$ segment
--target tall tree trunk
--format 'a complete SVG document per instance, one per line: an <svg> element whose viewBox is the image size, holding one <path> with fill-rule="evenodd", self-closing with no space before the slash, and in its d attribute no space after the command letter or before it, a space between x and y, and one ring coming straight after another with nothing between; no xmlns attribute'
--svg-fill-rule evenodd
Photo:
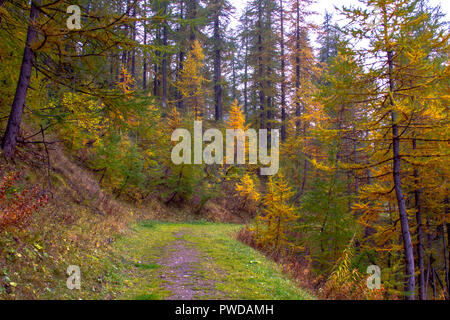
<svg viewBox="0 0 450 320"><path fill-rule="evenodd" d="M449 251L450 245L450 223L446 223L445 225L447 228L447 245L443 252L447 254L447 258L445 268L445 280L447 284L447 297L450 297L450 249ZM445 197L445 208L444 210L446 219L448 222L449 208L449 202L448 197L449 196ZM445 233L444 235L443 234L445 240Z"/></svg>
<svg viewBox="0 0 450 320"><path fill-rule="evenodd" d="M262 57L263 47L262 29L263 27L262 22L262 18L263 10L261 0L258 3L258 19L257 23L258 41L258 67L259 97L260 119L260 128L265 130L265 103L264 82L263 78L264 74L263 55Z"/></svg>
<svg viewBox="0 0 450 320"><path fill-rule="evenodd" d="M179 44L178 62L176 76L177 83L180 78L181 71L183 70L184 56L184 49L182 45L182 39ZM178 33L181 34L183 29L183 26L182 21L184 18L184 0L180 0L180 23L178 29ZM176 94L177 106L178 110L182 110L183 108L183 98L181 93L179 89L177 87Z"/></svg>
<svg viewBox="0 0 450 320"><path fill-rule="evenodd" d="M161 56L161 52L158 50L155 52L156 60L154 64L154 75L153 92L154 96L160 96L160 73L159 62L160 64L159 57ZM155 42L157 46L161 45L161 32L158 27L158 29L156 32L156 37Z"/></svg>
<svg viewBox="0 0 450 320"><path fill-rule="evenodd" d="M231 65L232 63L232 99L234 100L238 100L237 85L237 76L236 57L236 52L233 52L232 60ZM223 111L222 109L222 113L223 115Z"/></svg>
<svg viewBox="0 0 450 320"><path fill-rule="evenodd" d="M419 300L426 300L425 278L424 265L424 250L423 227L421 213L421 201L420 197L421 195L420 191L417 186L415 191L414 189L415 206L416 214L417 231L417 235L418 241L417 248L419 275ZM419 184L419 176L417 168L415 168L414 173L415 185L418 186ZM413 139L412 143L413 145L413 150L417 149L416 143L416 139Z"/></svg>
<svg viewBox="0 0 450 320"><path fill-rule="evenodd" d="M223 91L221 83L222 72L221 67L221 53L222 45L220 31L220 12L221 8L220 3L221 0L215 0L214 27L214 83L214 90L215 112L215 121L217 122L222 121L223 115L222 116L223 108Z"/></svg>
<svg viewBox="0 0 450 320"><path fill-rule="evenodd" d="M300 58L300 4L298 0L297 0L296 5L296 28L295 32L296 36L295 47L296 52L295 53L295 99L296 129L298 135L301 129L301 123L300 118L302 113L301 106L299 99L301 77Z"/></svg>
<svg viewBox="0 0 450 320"><path fill-rule="evenodd" d="M147 55L146 48L145 48L147 44L147 24L145 20L144 19L143 26L143 31L144 35L143 39L144 43L143 62L143 90L146 90L147 88ZM144 4L144 18L147 19L147 1L145 1Z"/></svg>
<svg viewBox="0 0 450 320"><path fill-rule="evenodd" d="M281 50L281 123L282 121L281 128L281 140L284 142L286 139L286 89L285 58L285 53L284 30L284 15L283 0L280 0L280 28L281 36L280 40Z"/></svg>
<svg viewBox="0 0 450 320"><path fill-rule="evenodd" d="M134 80L136 76L136 51L134 48L131 53L131 75ZM136 41L136 34L137 32L136 27L136 23L134 20L132 28L132 40L135 41ZM133 12L132 17L135 18L136 18L136 2L133 6Z"/></svg>
<svg viewBox="0 0 450 320"><path fill-rule="evenodd" d="M271 134L273 114L273 108L272 73L272 66L271 68L272 58L267 55L266 68L266 79L267 91L266 96L267 94L266 115L266 129L268 129L268 146L272 145L271 144ZM265 30L272 30L272 12L269 6L266 9L266 21Z"/></svg>
<svg viewBox="0 0 450 320"><path fill-rule="evenodd" d="M31 3L30 18L21 68L18 82L6 130L2 140L1 146L5 156L11 158L13 156L16 146L21 124L23 111L25 103L33 65L34 53L31 48L31 45L37 37L37 31L36 26L39 16L39 7L41 3L41 0L33 0Z"/></svg>
<svg viewBox="0 0 450 320"><path fill-rule="evenodd" d="M187 2L187 17L190 21L197 18L198 0L190 0L188 1ZM198 29L194 22L194 24L190 26L192 27L191 28L189 39L192 47L193 42L196 40L197 36Z"/></svg>
<svg viewBox="0 0 450 320"><path fill-rule="evenodd" d="M447 257L448 253L447 251L446 234L445 229L446 225L444 222L442 225L442 232L443 246L444 266L445 278L446 282L446 286L445 290L446 292L445 296L448 301L450 298L450 291L448 275L449 273L449 266L447 262Z"/></svg>
<svg viewBox="0 0 450 320"><path fill-rule="evenodd" d="M444 258L445 260L445 255L447 255L447 258L445 266L446 274L447 295L450 299L450 254L449 250L450 244L450 223L446 223L445 225L447 230L447 242L445 247L445 234L443 234L444 240ZM445 206L444 213L445 211L445 216L448 222L449 208L449 199L447 195L444 202Z"/></svg>
<svg viewBox="0 0 450 320"><path fill-rule="evenodd" d="M246 7L245 11L244 28L245 35L244 33L245 40L244 38L244 42L245 49L244 70L244 112L247 116L248 112L248 58L249 54L248 49L248 35L247 31L248 27L248 11Z"/></svg>
<svg viewBox="0 0 450 320"><path fill-rule="evenodd" d="M122 65L123 67L128 69L128 64L129 52L126 50L124 50L122 54ZM127 0L126 5L125 15L129 17L130 15L130 0ZM124 27L125 33L125 38L128 38L129 34L129 30L130 28L127 23ZM121 79L122 82L125 79Z"/></svg>
<svg viewBox="0 0 450 320"><path fill-rule="evenodd" d="M401 178L400 140L399 133L399 128L397 122L397 113L393 109L391 112L393 142L392 140L393 156L393 173L394 187L396 194L402 232L406 270L406 283L405 288L407 292L406 299L411 300L415 300L415 274L414 255L406 206L405 200L402 187ZM390 92L393 94L394 90L394 83L392 78L393 70L393 54L391 50L387 52L388 59ZM390 104L394 107L394 103L391 98Z"/></svg>
<svg viewBox="0 0 450 320"><path fill-rule="evenodd" d="M164 110L166 110L168 105L167 103L168 95L168 83L167 79L168 69L168 64L167 53L166 50L163 55L162 68L162 90L163 88L162 97L162 105ZM168 42L168 30L167 21L165 21L163 27L163 45L165 51L167 48ZM164 15L166 15L168 11L167 8L169 3L165 2L164 5Z"/></svg>

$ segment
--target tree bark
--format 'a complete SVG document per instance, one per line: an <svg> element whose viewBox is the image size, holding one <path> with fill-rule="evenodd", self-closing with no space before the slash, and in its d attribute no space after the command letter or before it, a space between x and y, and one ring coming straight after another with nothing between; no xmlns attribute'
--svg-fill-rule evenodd
<svg viewBox="0 0 450 320"><path fill-rule="evenodd" d="M42 2L39 0L33 0L31 3L30 18L25 46L21 68L18 82L5 133L3 137L1 146L5 156L9 158L13 157L17 142L22 119L23 111L26 99L28 88L30 83L30 79L33 66L34 54L33 50L31 49L31 45L37 37L37 33L36 24L39 17L39 6Z"/></svg>
<svg viewBox="0 0 450 320"><path fill-rule="evenodd" d="M161 55L161 53L158 49L155 53L157 60L154 64L154 76L153 91L153 95L156 96L160 96L160 73L159 62L160 64L159 58ZM155 38L156 45L160 45L161 43L161 32L159 28L156 32L156 40Z"/></svg>
<svg viewBox="0 0 450 320"><path fill-rule="evenodd" d="M249 57L248 50L248 35L247 31L248 27L248 10L246 7L245 11L244 26L244 38L245 36L244 43L245 48L244 73L244 112L247 116L248 112L248 55Z"/></svg>
<svg viewBox="0 0 450 320"><path fill-rule="evenodd" d="M446 276L447 293L447 297L450 298L450 254L449 250L450 244L450 224L446 223L445 225L447 230L447 242L445 246L445 233L443 234L444 240L444 258L445 260L445 255L447 255L447 259L445 264ZM445 211L445 216L448 217L449 213L449 199L447 195L444 202L445 206L444 213Z"/></svg>
<svg viewBox="0 0 450 320"><path fill-rule="evenodd" d="M145 50L143 53L143 90L146 90L147 88L147 54ZM144 40L144 48L147 44L147 24L145 20L144 20L143 25L143 29L144 37L143 42ZM144 5L144 14L146 20L147 17L147 6L146 8L147 3L145 0Z"/></svg>
<svg viewBox="0 0 450 320"><path fill-rule="evenodd" d="M406 206L405 200L402 187L401 176L400 141L398 124L397 123L397 111L391 110L392 128L393 168L393 173L394 187L396 194L399 213L402 232L406 270L406 283L405 288L407 292L406 299L411 300L415 300L415 272L414 255ZM387 52L388 59L390 92L393 94L394 90L394 83L392 78L393 68L393 54L391 50ZM394 107L394 103L391 98L390 104Z"/></svg>
<svg viewBox="0 0 450 320"><path fill-rule="evenodd" d="M296 122L295 120L297 134L299 134L301 129L301 125L300 118L302 113L301 106L299 99L300 83L301 79L300 56L300 4L298 0L296 3L296 29L295 31L296 35L295 50L296 48L295 57L295 106Z"/></svg>
<svg viewBox="0 0 450 320"><path fill-rule="evenodd" d="M184 57L184 53L181 39L180 41L180 47L178 55L178 64L177 68L176 77L177 83L180 78L180 74L183 69ZM181 0L180 3L180 23L178 29L178 33L181 34L183 29L182 21L184 18L184 4L183 0ZM177 106L178 110L182 110L183 108L183 98L181 93L179 89L177 87L176 94Z"/></svg>
<svg viewBox="0 0 450 320"><path fill-rule="evenodd" d="M286 139L286 85L285 80L286 82L285 65L285 54L284 31L284 15L283 0L280 0L280 30L281 36L280 40L281 52L281 123L282 121L281 128L281 140L284 142Z"/></svg>
<svg viewBox="0 0 450 320"><path fill-rule="evenodd" d="M168 69L168 65L167 52L164 52L163 56L162 67L162 105L164 110L166 110L168 105L167 103L168 97L168 84L167 79ZM162 41L163 41L164 50L168 49L167 48L168 42L168 28L167 23L165 20L163 27L163 37ZM167 14L167 10L168 4L166 1L164 4L164 15L166 15Z"/></svg>
<svg viewBox="0 0 450 320"><path fill-rule="evenodd" d="M187 10L187 17L189 20L193 20L197 17L198 1L199 0L190 0L186 2L188 7ZM191 31L189 37L190 42L192 47L193 42L196 40L198 31L196 25L195 27L195 24L191 26Z"/></svg>
<svg viewBox="0 0 450 320"><path fill-rule="evenodd" d="M134 80L136 76L136 51L134 48L131 53L131 75ZM133 41L136 41L136 23L134 20L132 28L132 37ZM132 17L135 18L136 18L136 2L133 6L133 12Z"/></svg>
<svg viewBox="0 0 450 320"><path fill-rule="evenodd" d="M448 256L446 239L445 228L446 224L444 222L442 225L442 230L443 248L444 264L444 268L446 284L445 292L446 292L445 296L446 300L449 300L450 298L449 277L448 279L449 270L449 267L447 263L447 254Z"/></svg>
<svg viewBox="0 0 450 320"><path fill-rule="evenodd" d="M214 83L214 90L215 112L215 121L218 122L222 120L223 116L223 89L221 83L222 72L221 67L221 47L222 47L220 31L220 12L221 8L220 4L220 0L215 0L214 27Z"/></svg>
<svg viewBox="0 0 450 320"><path fill-rule="evenodd" d="M421 213L422 215L421 208L421 201L420 197L421 195L420 191L417 187L414 192L415 204L416 215L417 231L417 235L418 241L417 248L419 275L419 300L426 300L425 278L424 265L424 246L423 227ZM417 168L414 171L414 175L416 187L419 183L419 176ZM413 139L413 150L416 150L417 148L415 139Z"/></svg>
<svg viewBox="0 0 450 320"><path fill-rule="evenodd" d="M259 88L259 97L260 119L260 129L265 129L265 102L264 83L263 81L264 69L262 53L263 49L262 38L262 10L263 10L261 0L258 3L258 19L257 23L258 37L258 74L259 80L258 78Z"/></svg>

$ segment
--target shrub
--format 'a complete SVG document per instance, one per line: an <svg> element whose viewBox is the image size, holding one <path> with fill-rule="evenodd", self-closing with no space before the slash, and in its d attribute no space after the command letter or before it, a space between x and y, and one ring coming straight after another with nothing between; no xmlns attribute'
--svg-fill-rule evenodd
<svg viewBox="0 0 450 320"><path fill-rule="evenodd" d="M0 231L9 226L22 226L32 214L38 211L48 203L48 195L40 195L40 191L36 187L23 189L16 187L16 184L22 175L18 172L10 172L3 177L0 181Z"/></svg>

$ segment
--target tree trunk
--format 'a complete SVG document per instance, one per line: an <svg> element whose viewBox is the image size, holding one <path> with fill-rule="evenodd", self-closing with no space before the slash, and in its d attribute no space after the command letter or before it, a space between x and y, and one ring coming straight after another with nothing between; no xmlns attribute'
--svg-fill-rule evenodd
<svg viewBox="0 0 450 320"><path fill-rule="evenodd" d="M447 298L450 298L450 274L449 276L450 268L450 255L449 251L450 241L450 224L447 223L443 225L443 230L445 225L447 230L447 243L445 243L445 234L444 230L443 231L444 247L445 270L446 283L447 289ZM445 198L445 216L448 217L449 211L449 200L447 195ZM445 256L448 256L446 260Z"/></svg>
<svg viewBox="0 0 450 320"><path fill-rule="evenodd" d="M418 241L417 248L419 275L419 300L426 300L425 280L424 265L424 247L423 230L421 206L420 191L417 187L414 192L415 202L416 217L417 229L417 235ZM419 179L418 170L414 168L414 175L416 187L419 183ZM413 139L413 150L416 150L417 148L415 139Z"/></svg>
<svg viewBox="0 0 450 320"><path fill-rule="evenodd" d="M258 67L259 97L260 119L260 129L265 129L265 103L264 82L263 76L264 74L264 69L262 53L263 49L262 38L262 4L259 0L258 11L258 19L257 23L258 35Z"/></svg>
<svg viewBox="0 0 450 320"><path fill-rule="evenodd" d="M301 129L301 125L300 118L302 113L301 106L299 99L300 83L301 79L300 58L300 5L298 0L296 3L296 39L295 46L296 50L295 55L295 105L296 122L295 120L296 126L296 131L298 135Z"/></svg>
<svg viewBox="0 0 450 320"><path fill-rule="evenodd" d="M13 157L16 146L21 124L23 111L25 103L33 65L34 53L31 48L31 45L37 37L37 33L36 24L39 17L39 6L42 2L39 0L33 0L31 4L30 17L22 63L18 82L6 130L2 140L2 144L1 146L5 156L9 158Z"/></svg>
<svg viewBox="0 0 450 320"><path fill-rule="evenodd" d="M154 64L154 76L153 91L153 95L156 96L160 96L160 73L159 62L160 64L159 58L161 55L161 53L158 49L155 53L156 58L156 62ZM155 42L158 47L161 43L161 32L159 28L156 32L156 37Z"/></svg>
<svg viewBox="0 0 450 320"><path fill-rule="evenodd" d="M280 0L280 25L281 31L280 29L281 35L280 41L281 49L281 123L282 121L281 128L281 140L284 142L286 139L286 86L285 79L286 81L285 68L285 54L284 31L284 15L283 0Z"/></svg>
<svg viewBox="0 0 450 320"><path fill-rule="evenodd" d="M163 56L162 67L162 104L164 110L166 110L168 105L167 103L168 95L168 87L167 83L168 65L167 52L164 52ZM168 49L167 48L168 42L168 28L166 20L164 23L163 30L163 42L164 50ZM167 13L167 7L168 5L166 1L164 4L164 15L168 14Z"/></svg>
<svg viewBox="0 0 450 320"><path fill-rule="evenodd" d="M220 11L221 9L220 4L220 0L215 0L214 26L214 82L214 90L215 112L215 121L217 122L222 121L223 115L222 116L223 108L223 91L221 83L222 72L221 67L221 47L222 47L220 31Z"/></svg>
<svg viewBox="0 0 450 320"><path fill-rule="evenodd" d="M146 90L147 88L147 53L145 50L143 53L143 90ZM144 51L147 44L147 25L146 21L143 22L143 26L144 40L143 38L144 44ZM144 12L145 20L147 17L147 10L146 6L147 4L145 0L144 5Z"/></svg>
<svg viewBox="0 0 450 320"><path fill-rule="evenodd" d="M198 0L190 0L186 2L188 7L187 10L187 18L190 20L196 19L197 15ZM197 36L197 31L198 33L197 27L195 25L191 26L191 30L189 38L192 47L193 42L196 40Z"/></svg>
<svg viewBox="0 0 450 320"><path fill-rule="evenodd" d="M231 88L232 93L231 94L233 102L235 100L239 102L238 95L237 86L237 73L236 58L237 52L233 51L232 53L231 62L231 67L232 71L231 80L232 83ZM223 108L222 110L222 116L223 114ZM222 91L223 93L223 88ZM222 100L223 101L223 97ZM223 106L223 102L222 103Z"/></svg>
<svg viewBox="0 0 450 320"><path fill-rule="evenodd" d="M408 217L405 200L402 187L401 178L400 139L399 134L399 130L397 122L397 112L393 110L391 111L392 125L392 131L393 139L392 143L393 153L393 173L394 187L396 194L401 225L404 249L405 262L406 266L406 283L405 288L407 292L406 299L411 300L415 300L415 275L414 254L409 225ZM392 77L393 67L393 54L391 50L387 52L388 59L390 92L393 94L394 90L394 85ZM395 105L391 98L391 106Z"/></svg>
<svg viewBox="0 0 450 320"><path fill-rule="evenodd" d="M450 298L449 278L448 277L449 271L449 267L447 261L447 254L448 256L445 229L446 224L444 222L442 225L443 252L444 262L444 270L445 276L446 286L445 290L446 292L445 296L448 301Z"/></svg>
<svg viewBox="0 0 450 320"><path fill-rule="evenodd" d="M180 47L178 55L178 64L177 68L176 77L177 83L180 78L180 74L183 69L184 57L184 53L182 44L180 42ZM183 0L181 0L180 3L180 23L178 29L178 33L182 35L183 26L182 21L184 18L184 5ZM176 95L177 105L178 110L182 110L183 108L183 98L181 93L179 89L177 87L176 91Z"/></svg>
<svg viewBox="0 0 450 320"><path fill-rule="evenodd" d="M248 25L248 11L246 7L244 25L244 30L245 34L244 35L245 39L244 40L245 50L245 54L244 65L245 63L244 70L244 112L247 116L248 112L248 55L249 57L248 50L248 35L246 29L247 31Z"/></svg>
<svg viewBox="0 0 450 320"><path fill-rule="evenodd" d="M134 48L131 53L131 75L134 80L136 76L136 51ZM136 41L136 23L134 20L132 30L132 37L133 41ZM135 18L136 18L136 4L134 4L133 7L133 12L132 17Z"/></svg>
<svg viewBox="0 0 450 320"><path fill-rule="evenodd" d="M448 262L449 269L447 269L446 280L447 282L448 294L450 297L450 249L449 251L450 243L450 224L448 223L446 224L447 230L447 247L448 259L447 264Z"/></svg>

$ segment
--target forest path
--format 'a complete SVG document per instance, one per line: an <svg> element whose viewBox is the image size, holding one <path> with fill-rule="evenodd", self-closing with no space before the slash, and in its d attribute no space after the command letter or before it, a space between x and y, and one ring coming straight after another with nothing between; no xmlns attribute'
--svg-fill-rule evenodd
<svg viewBox="0 0 450 320"><path fill-rule="evenodd" d="M177 300L232 299L266 300L295 300L314 299L311 295L296 286L283 274L278 266L258 252L236 240L233 235L243 226L237 225L200 222L186 223L170 223L151 221L133 226L131 234L118 239L113 248L117 271L115 285L111 289L121 294L117 298L150 300L157 299Z"/></svg>
<svg viewBox="0 0 450 320"><path fill-rule="evenodd" d="M215 290L215 283L213 279L208 279L202 275L198 268L203 264L205 257L203 257L197 248L190 242L183 240L184 236L190 232L185 228L173 235L177 238L169 246L164 249L169 252L157 262L163 267L161 278L167 281L161 285L173 294L166 299L170 300L189 300L198 299L206 297L210 297L216 299L224 295Z"/></svg>

